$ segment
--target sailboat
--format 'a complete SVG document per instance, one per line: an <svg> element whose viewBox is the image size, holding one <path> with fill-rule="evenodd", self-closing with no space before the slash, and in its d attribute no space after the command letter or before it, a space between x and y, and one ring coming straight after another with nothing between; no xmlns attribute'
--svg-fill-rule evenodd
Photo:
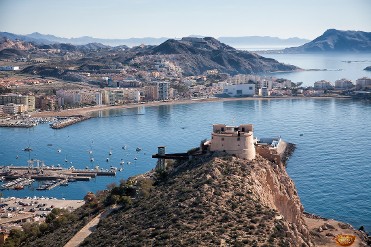
<svg viewBox="0 0 371 247"><path fill-rule="evenodd" d="M110 148L109 155L112 155L112 150Z"/></svg>

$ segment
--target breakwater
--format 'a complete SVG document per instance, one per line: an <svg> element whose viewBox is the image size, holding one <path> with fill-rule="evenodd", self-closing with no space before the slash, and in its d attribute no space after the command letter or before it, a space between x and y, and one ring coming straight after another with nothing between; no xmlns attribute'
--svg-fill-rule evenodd
<svg viewBox="0 0 371 247"><path fill-rule="evenodd" d="M74 124L91 118L90 116L76 115L78 116L61 117L57 117L57 120L50 124L50 127L54 129L60 129Z"/></svg>

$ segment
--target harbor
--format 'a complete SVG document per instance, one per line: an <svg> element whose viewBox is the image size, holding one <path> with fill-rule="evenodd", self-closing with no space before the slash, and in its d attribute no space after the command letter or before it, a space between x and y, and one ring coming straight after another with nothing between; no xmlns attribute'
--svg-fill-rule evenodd
<svg viewBox="0 0 371 247"><path fill-rule="evenodd" d="M6 166L0 167L0 176L4 182L0 188L2 190L21 190L30 185L35 181L41 181L40 186L35 190L50 190L58 186L68 186L68 182L83 181L88 181L99 176L116 176L117 169L113 167L110 169L100 169L97 167L94 169L76 169L72 167L68 168L54 167L48 167L44 165L39 166L39 161L36 167L30 166L26 167L24 166Z"/></svg>

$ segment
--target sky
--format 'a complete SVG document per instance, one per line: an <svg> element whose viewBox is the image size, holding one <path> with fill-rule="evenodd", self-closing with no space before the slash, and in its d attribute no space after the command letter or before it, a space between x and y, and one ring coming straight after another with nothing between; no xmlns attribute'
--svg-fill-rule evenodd
<svg viewBox="0 0 371 247"><path fill-rule="evenodd" d="M17 34L29 34L35 32L54 35L66 38L88 36L99 38L165 37L172 38L178 38L193 35L197 35L217 37L262 36L270 36L284 38L295 37L314 39L328 29L333 28L341 30L357 30L371 32L371 0L228 0L103 0L0 0L0 30Z"/></svg>

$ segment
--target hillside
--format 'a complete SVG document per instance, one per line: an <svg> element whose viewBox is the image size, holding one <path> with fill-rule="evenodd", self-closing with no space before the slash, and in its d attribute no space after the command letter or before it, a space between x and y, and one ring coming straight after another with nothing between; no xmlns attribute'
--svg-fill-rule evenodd
<svg viewBox="0 0 371 247"><path fill-rule="evenodd" d="M182 69L184 75L190 75L201 74L207 70L213 69L217 69L221 72L232 74L245 74L276 71L290 71L297 70L297 67L280 63L274 59L266 58L250 52L238 50L215 39L210 37L206 37L204 38L184 38L181 40L177 40L171 39L143 53L143 55L171 55L178 61L177 63Z"/></svg>
<svg viewBox="0 0 371 247"><path fill-rule="evenodd" d="M353 31L344 31L333 29L329 29L320 36L313 40L299 47L295 47L287 48L283 50L286 53L316 52L371 52L371 32Z"/></svg>
<svg viewBox="0 0 371 247"><path fill-rule="evenodd" d="M33 232L20 238L17 234L8 238L6 246L64 246L88 221L87 215L95 215L105 210L110 210L112 204L120 205L116 210L100 221L91 235L84 239L80 246L265 246L269 247L284 246L318 246L337 247L334 238L338 233L355 235L354 246L366 247L371 240L364 232L354 230L350 225L305 213L292 180L288 176L283 165L270 162L258 155L255 160L249 161L220 153L210 153L200 156L195 156L192 160L183 162L168 162L169 169L164 173L153 171L121 181L120 186L109 185L110 190L100 191L96 195L89 193L84 197L85 205L73 213L68 213L55 209L52 217L48 217L47 224L37 226L33 225Z"/></svg>
<svg viewBox="0 0 371 247"><path fill-rule="evenodd" d="M210 37L200 38L188 38L190 37L179 40L170 39L157 46L140 46L129 48L125 46L111 47L97 43L91 43L84 45L75 45L62 43L38 45L20 41L12 42L18 46L5 45L5 42L0 42L5 47L15 47L10 51L3 52L2 58L7 58L11 57L15 59L21 57L31 54L33 58L53 60L53 65L45 64L45 66L62 67L67 64L70 67L80 67L74 72L78 72L91 65L97 65L104 67L116 69L125 66L132 66L148 71L149 68L153 68L158 61L168 61L180 68L183 76L199 75L208 70L212 70L216 69L222 73L227 73L232 75L239 74L251 74L264 72L287 71L292 71L300 69L295 66L280 63L273 59L263 57L254 53L238 50L220 42L216 39ZM35 73L40 74L36 71L42 71L43 64L39 70L30 69ZM65 60L65 55L68 55L68 61ZM22 49L22 53L16 52ZM30 71L27 68L23 72Z"/></svg>
<svg viewBox="0 0 371 247"><path fill-rule="evenodd" d="M271 163L260 157L252 162L228 156L218 157L210 156L188 162L176 167L168 176L165 181L153 187L147 196L103 220L93 234L86 239L82 246L220 246L312 246L309 233L303 218L303 209L293 183L286 173L285 168Z"/></svg>

